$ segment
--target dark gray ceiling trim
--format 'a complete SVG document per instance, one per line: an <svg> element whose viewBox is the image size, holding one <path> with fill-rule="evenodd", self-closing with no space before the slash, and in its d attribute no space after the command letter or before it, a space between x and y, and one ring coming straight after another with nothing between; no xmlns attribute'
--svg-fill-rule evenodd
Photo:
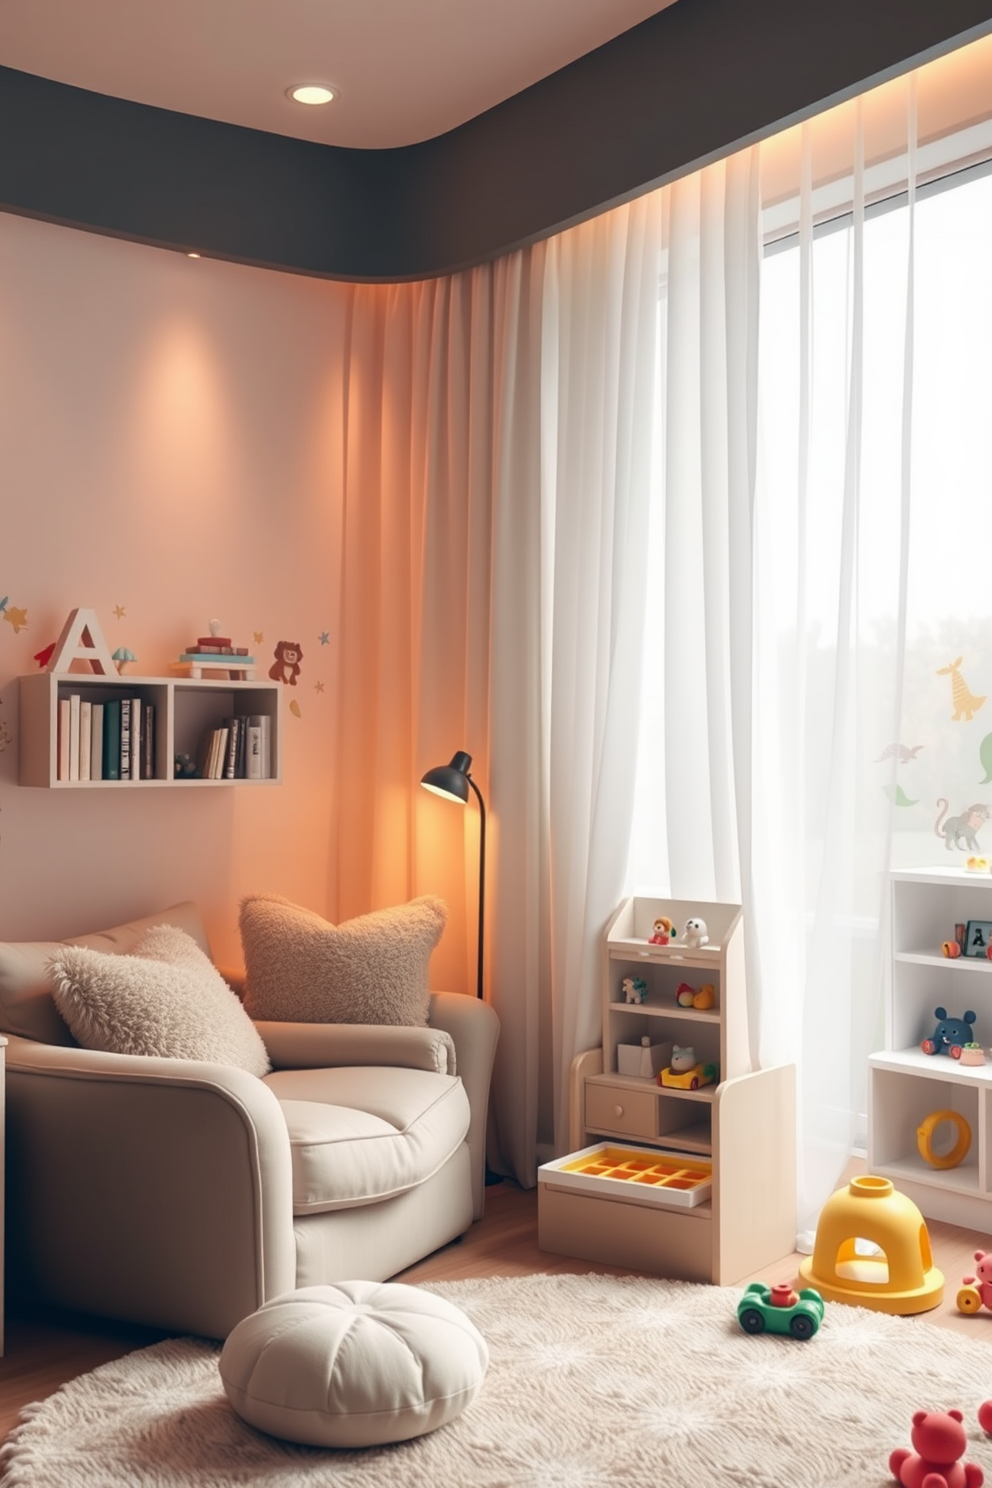
<svg viewBox="0 0 992 1488"><path fill-rule="evenodd" d="M431 141L398 149L368 151L322 146L120 100L0 67L0 209L146 243L311 275L360 280L399 280L432 276L483 262L592 215L882 79L992 29L991 0L680 0L676 4L482 115Z"/></svg>

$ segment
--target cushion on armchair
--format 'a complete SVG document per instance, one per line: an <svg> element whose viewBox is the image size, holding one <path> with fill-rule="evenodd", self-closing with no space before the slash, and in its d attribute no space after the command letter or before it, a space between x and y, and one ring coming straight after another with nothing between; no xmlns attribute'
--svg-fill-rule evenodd
<svg viewBox="0 0 992 1488"><path fill-rule="evenodd" d="M237 1066L261 1077L271 1068L264 1044L239 1000L195 941L177 926L161 925L148 930L129 955L106 954L88 947L62 947L48 962L56 1005L79 1043L85 1048L123 1054L199 1060Z"/></svg>
<svg viewBox="0 0 992 1488"><path fill-rule="evenodd" d="M155 914L139 918L103 931L60 940L44 941L0 942L0 1031L51 1045L70 1046L76 1042L54 1003L51 982L45 967L49 959L67 946L84 946L96 950L127 954L150 928L165 923L177 926L188 933L204 953L209 954L209 948L200 913L192 902L185 901Z"/></svg>
<svg viewBox="0 0 992 1488"><path fill-rule="evenodd" d="M240 926L246 970L245 1005L253 1019L321 1023L427 1025L430 1002L428 971L430 957L443 932L447 911L443 901L433 896L420 897L404 905L372 912L335 926L314 912L274 895L252 895L241 901Z"/></svg>

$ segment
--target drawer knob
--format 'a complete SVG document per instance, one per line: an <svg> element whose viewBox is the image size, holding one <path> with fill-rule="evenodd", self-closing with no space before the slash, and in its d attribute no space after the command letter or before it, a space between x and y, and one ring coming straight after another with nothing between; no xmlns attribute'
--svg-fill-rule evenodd
<svg viewBox="0 0 992 1488"><path fill-rule="evenodd" d="M614 1115L618 1117L622 1117L624 1113L624 1108L621 1104L614 1105Z"/></svg>

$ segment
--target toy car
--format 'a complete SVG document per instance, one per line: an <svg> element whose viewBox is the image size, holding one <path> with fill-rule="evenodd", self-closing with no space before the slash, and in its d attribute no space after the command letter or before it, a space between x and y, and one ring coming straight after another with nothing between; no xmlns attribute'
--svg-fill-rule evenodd
<svg viewBox="0 0 992 1488"><path fill-rule="evenodd" d="M751 1283L747 1287L738 1305L737 1318L743 1330L754 1335L766 1332L787 1334L798 1340L805 1341L818 1331L824 1315L825 1305L819 1292L811 1288L804 1288L797 1294L789 1284L776 1284L773 1288L763 1283Z"/></svg>
<svg viewBox="0 0 992 1488"><path fill-rule="evenodd" d="M680 1071L667 1067L660 1072L658 1079L659 1084L666 1087L695 1090L717 1080L717 1065L710 1063L697 1063L688 1070Z"/></svg>

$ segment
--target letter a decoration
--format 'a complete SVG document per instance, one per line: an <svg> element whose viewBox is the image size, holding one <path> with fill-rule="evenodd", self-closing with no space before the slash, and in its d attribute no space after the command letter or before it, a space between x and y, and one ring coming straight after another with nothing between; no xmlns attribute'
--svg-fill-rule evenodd
<svg viewBox="0 0 992 1488"><path fill-rule="evenodd" d="M69 614L47 665L48 672L69 672L73 661L89 662L94 672L109 676L117 676L117 669L113 661L94 611L90 609L76 608Z"/></svg>

